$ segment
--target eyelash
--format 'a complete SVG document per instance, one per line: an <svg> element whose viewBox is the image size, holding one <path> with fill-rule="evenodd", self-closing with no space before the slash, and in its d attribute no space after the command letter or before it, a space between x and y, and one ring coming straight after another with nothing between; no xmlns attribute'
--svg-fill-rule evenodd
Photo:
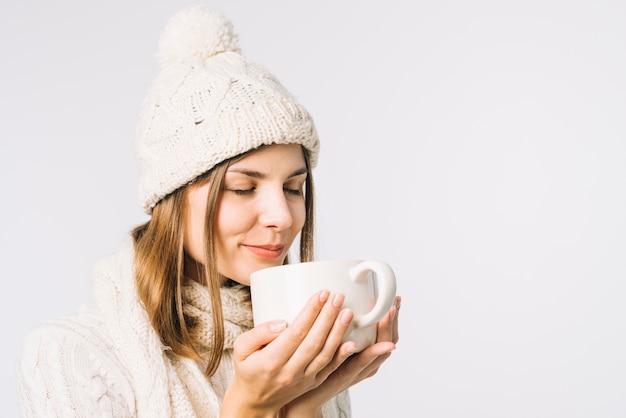
<svg viewBox="0 0 626 418"><path fill-rule="evenodd" d="M228 191L232 192L237 195L246 195L250 194L255 190L253 189L242 190L240 189L225 189Z"/></svg>
<svg viewBox="0 0 626 418"><path fill-rule="evenodd" d="M303 191L300 189L295 189L283 188L283 192L284 191L294 196L301 196L303 195Z"/></svg>
<svg viewBox="0 0 626 418"><path fill-rule="evenodd" d="M249 189L225 189L228 191L235 193L236 195L243 196L249 195L253 193L256 189L257 188L253 188ZM295 189L283 188L283 191L293 196L302 196L303 194L302 190L298 189Z"/></svg>

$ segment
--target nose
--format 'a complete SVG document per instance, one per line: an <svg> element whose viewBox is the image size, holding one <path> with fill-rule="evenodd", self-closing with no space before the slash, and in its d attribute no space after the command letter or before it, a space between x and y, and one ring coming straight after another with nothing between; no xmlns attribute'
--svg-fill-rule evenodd
<svg viewBox="0 0 626 418"><path fill-rule="evenodd" d="M264 196L259 215L259 222L264 226L274 228L278 230L285 230L292 226L293 220L291 210L281 186L280 191L275 191Z"/></svg>

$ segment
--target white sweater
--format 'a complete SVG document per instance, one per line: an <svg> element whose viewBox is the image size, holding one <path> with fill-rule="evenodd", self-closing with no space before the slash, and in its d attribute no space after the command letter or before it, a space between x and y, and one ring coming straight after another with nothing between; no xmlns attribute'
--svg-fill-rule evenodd
<svg viewBox="0 0 626 418"><path fill-rule="evenodd" d="M203 374L204 364L176 355L161 343L141 304L134 285L132 240L128 236L118 254L102 259L94 268L93 281L97 309L84 309L75 315L46 322L28 332L23 341L18 361L18 387L22 417L83 417L87 418L104 417L188 418L200 417L207 418L218 417L224 392L233 376L232 341L228 341L218 371L209 379ZM349 395L347 391L334 398L325 405L323 411L325 418L351 417ZM245 327L230 323L226 326L236 334L245 331Z"/></svg>

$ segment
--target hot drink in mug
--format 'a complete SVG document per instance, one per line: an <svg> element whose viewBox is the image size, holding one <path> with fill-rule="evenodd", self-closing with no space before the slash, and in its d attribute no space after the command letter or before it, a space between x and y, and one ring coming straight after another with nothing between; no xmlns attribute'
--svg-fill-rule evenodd
<svg viewBox="0 0 626 418"><path fill-rule="evenodd" d="M271 320L282 319L291 322L303 308L310 297L319 290L327 290L333 293L341 293L346 297L342 308L350 308L354 313L354 320L343 341L355 341L358 352L376 342L376 324L390 310L396 295L396 282L395 275L388 263L378 260L337 260L335 261L319 261L290 264L258 270L250 275L250 281L253 315L255 325Z"/></svg>

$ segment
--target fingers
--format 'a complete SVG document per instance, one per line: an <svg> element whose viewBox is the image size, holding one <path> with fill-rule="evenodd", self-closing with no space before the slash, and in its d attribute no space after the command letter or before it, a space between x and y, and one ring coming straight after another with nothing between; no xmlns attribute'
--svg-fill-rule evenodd
<svg viewBox="0 0 626 418"><path fill-rule="evenodd" d="M258 326L251 331L242 335L235 343L235 355L240 359L244 359L256 352L262 352L260 359L266 366L282 370L281 375L306 381L306 386L315 387L332 375L339 369L344 378L337 378L341 381L352 380L353 384L374 374L395 348L398 340L398 316L401 297L396 297L393 305L385 317L378 323L376 343L354 356L356 345L352 342L343 343L343 339L351 324L354 316L351 310L342 308L344 297L340 294L331 294L327 291L320 291L311 297L304 308L288 326L284 321L272 321Z"/></svg>
<svg viewBox="0 0 626 418"><path fill-rule="evenodd" d="M343 338L351 325L354 314L350 309L342 309L344 298L342 294L331 294L327 291L321 291L311 297L297 317L288 326L285 321L279 320L264 323L241 335L235 341L234 353L236 373L243 388L242 393L249 393L249 399L267 399L270 395L280 398L283 406L297 398L302 405L325 401L336 394L377 373L378 369L390 356L398 340L398 314L401 298L396 298L392 307L378 325L377 342L359 353L355 354L356 346L355 342L343 342Z"/></svg>
<svg viewBox="0 0 626 418"><path fill-rule="evenodd" d="M341 310L345 297L341 294L326 294L327 298L318 314L311 324L311 317L303 313L298 316L290 326L289 332L281 338L292 338L292 333L298 336L299 343L289 361L294 368L298 368L303 372L307 370L314 374L331 362L337 349L341 345L342 339L352 320L353 314L348 310Z"/></svg>
<svg viewBox="0 0 626 418"><path fill-rule="evenodd" d="M379 321L377 331L377 342L390 341L394 343L394 344L398 342L399 337L398 330L398 317L401 298L397 295L393 304L389 311L385 317Z"/></svg>
<svg viewBox="0 0 626 418"><path fill-rule="evenodd" d="M305 306L288 327L288 332L276 341L276 344L273 345L271 354L282 361L287 362L299 348L308 335L325 306L329 304L330 292L323 290L313 295L307 302Z"/></svg>
<svg viewBox="0 0 626 418"><path fill-rule="evenodd" d="M353 375L352 384L356 384L362 380L372 376L377 372L382 363L390 357L392 352L396 347L394 343L388 341L384 342L379 342L367 348L358 354L350 358L347 363L346 372Z"/></svg>
<svg viewBox="0 0 626 418"><path fill-rule="evenodd" d="M378 327L377 343L367 348L357 356L350 359L353 370L359 370L354 383L373 376L378 370L382 363L388 359L395 348L399 338L399 311L401 304L401 296L396 296L395 300L386 317L379 322Z"/></svg>
<svg viewBox="0 0 626 418"><path fill-rule="evenodd" d="M254 353L273 341L286 329L287 325L286 321L282 320L272 320L255 327L249 331L242 334L234 341L234 356L239 360L244 360Z"/></svg>
<svg viewBox="0 0 626 418"><path fill-rule="evenodd" d="M397 343L399 339L399 313L401 305L401 298L400 296L396 296L395 303L395 310L396 312L393 320L393 324L392 341L395 343Z"/></svg>
<svg viewBox="0 0 626 418"><path fill-rule="evenodd" d="M356 350L356 344L353 342L349 342L342 347L344 337L354 317L353 312L349 309L342 309L338 315L319 352L319 354L312 359L306 368L305 373L319 374L323 369L327 375L334 370ZM318 337L315 329L311 335L314 342ZM343 349L338 350L339 346ZM344 297L341 297L342 302Z"/></svg>

